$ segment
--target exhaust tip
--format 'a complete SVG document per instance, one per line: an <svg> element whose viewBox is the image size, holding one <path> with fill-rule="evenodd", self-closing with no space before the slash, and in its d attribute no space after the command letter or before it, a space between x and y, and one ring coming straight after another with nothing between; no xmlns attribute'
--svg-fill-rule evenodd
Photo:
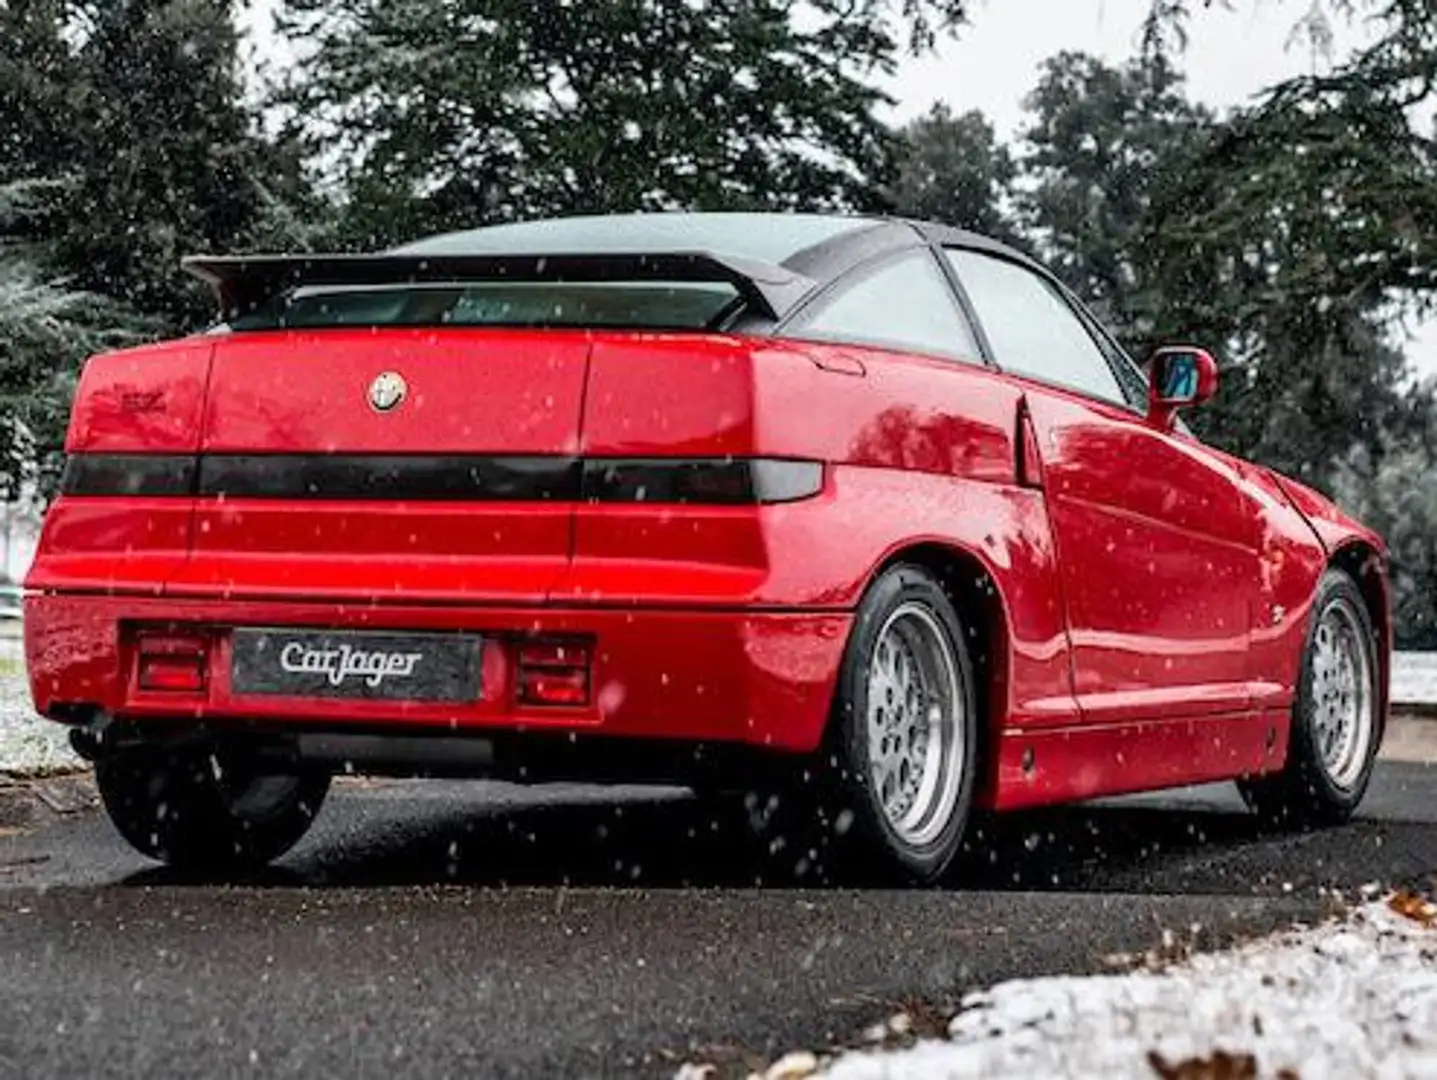
<svg viewBox="0 0 1437 1080"><path fill-rule="evenodd" d="M77 727L69 730L69 742L72 749L80 758L89 763L94 763L100 755L100 738L91 728Z"/></svg>

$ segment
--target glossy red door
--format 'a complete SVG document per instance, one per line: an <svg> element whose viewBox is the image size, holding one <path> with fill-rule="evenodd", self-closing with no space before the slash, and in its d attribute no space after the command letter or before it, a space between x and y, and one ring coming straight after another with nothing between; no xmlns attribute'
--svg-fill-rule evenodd
<svg viewBox="0 0 1437 1080"><path fill-rule="evenodd" d="M1259 521L1257 508L1233 466L1186 435L1159 431L1133 412L1067 392L1032 386L1027 397L1037 435L1063 578L1073 652L1074 684L1083 718L1090 722L1172 718L1244 711L1250 707L1249 658L1251 612L1259 596Z"/></svg>

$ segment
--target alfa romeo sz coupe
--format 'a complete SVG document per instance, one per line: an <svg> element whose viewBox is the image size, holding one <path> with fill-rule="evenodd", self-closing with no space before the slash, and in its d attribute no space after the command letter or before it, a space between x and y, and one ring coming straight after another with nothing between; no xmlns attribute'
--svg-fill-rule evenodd
<svg viewBox="0 0 1437 1080"><path fill-rule="evenodd" d="M214 287L225 319L212 333L91 358L77 387L61 491L49 510L25 597L26 656L37 710L71 727L117 830L144 854L205 872L234 873L280 856L309 828L336 770L686 783L700 792L776 792L812 855L926 882L951 863L974 808L1001 810L1231 778L1257 811L1296 823L1334 822L1352 814L1368 784L1385 717L1390 629L1386 555L1381 540L1304 486L1202 444L1177 416L1215 393L1216 364L1199 348L1160 348L1141 370L1056 278L1020 254L973 234L911 221L818 215L666 214L551 220L447 234L375 255L187 259L187 269Z"/></svg>

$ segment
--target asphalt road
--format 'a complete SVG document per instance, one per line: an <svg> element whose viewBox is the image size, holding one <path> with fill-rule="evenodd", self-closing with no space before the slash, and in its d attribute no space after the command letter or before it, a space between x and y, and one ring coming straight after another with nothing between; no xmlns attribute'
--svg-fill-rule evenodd
<svg viewBox="0 0 1437 1080"><path fill-rule="evenodd" d="M1166 929L1202 948L1322 916L1336 890L1350 897L1368 883L1395 884L1437 871L1437 767L1383 762L1361 820L1343 828L1305 835L1264 835L1225 787L993 820L954 884L932 891L800 889L774 875L762 856L704 818L693 803L674 795L423 782L344 787L336 792L313 835L268 876L240 888L182 883L128 853L94 812L0 830L0 1077L136 1076L535 1077L672 1074L679 1061L715 1061L736 1072L789 1049L843 1042L899 1007L944 1010L970 989L1014 976L1104 970L1114 954L1156 947Z"/></svg>

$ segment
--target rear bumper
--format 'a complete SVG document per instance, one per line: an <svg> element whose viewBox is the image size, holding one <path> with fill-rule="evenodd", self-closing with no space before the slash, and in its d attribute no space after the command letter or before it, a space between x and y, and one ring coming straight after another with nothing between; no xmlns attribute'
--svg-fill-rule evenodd
<svg viewBox="0 0 1437 1080"><path fill-rule="evenodd" d="M638 608L394 606L299 602L192 600L155 597L51 593L26 597L25 630L27 662L36 708L45 716L76 721L101 712L124 722L242 723L299 731L366 729L445 735L522 732L614 736L670 742L729 743L801 754L818 748L827 716L852 615L844 612ZM480 698L463 704L320 699L235 694L231 691L229 633L237 625L424 631L470 631L484 636ZM519 705L515 691L515 649L519 642L535 634L582 637L592 643L591 702L583 707ZM135 675L135 640L141 627L201 628L212 641L205 692L192 696L140 690Z"/></svg>

